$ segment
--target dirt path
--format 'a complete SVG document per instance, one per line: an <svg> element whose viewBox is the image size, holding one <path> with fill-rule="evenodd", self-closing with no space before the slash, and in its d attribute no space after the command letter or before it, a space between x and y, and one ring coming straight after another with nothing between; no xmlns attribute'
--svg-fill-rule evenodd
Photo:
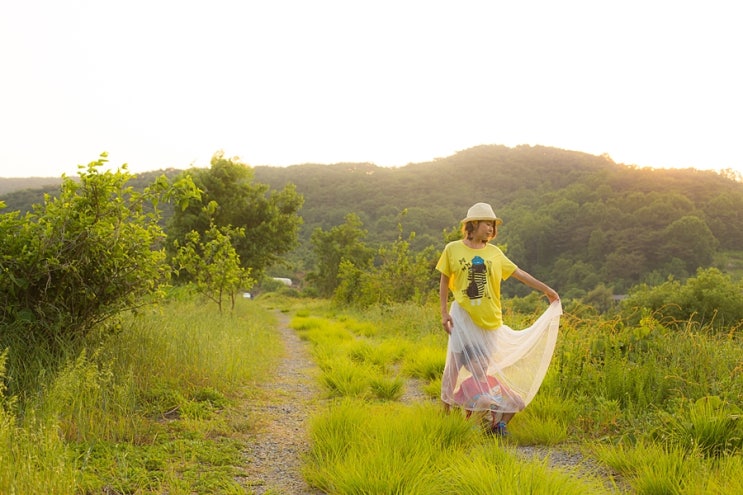
<svg viewBox="0 0 743 495"><path fill-rule="evenodd" d="M248 474L245 483L258 495L322 495L321 491L310 488L301 475L302 456L309 450L308 425L307 420L322 403L322 392L318 382L319 370L309 353L309 344L303 342L289 326L289 316L277 312L278 330L284 343L285 353L274 375L274 380L263 385L262 390L265 396L250 403L248 407L251 418L258 418L258 433L251 438L250 451L246 454L249 461L247 468ZM609 475L591 461L576 453L569 453L558 448L513 446L514 453L525 459L533 458L548 459L548 465L554 469L572 469L580 476L600 473L606 480L607 489L614 493L628 493L625 486L618 487L611 483ZM428 399L421 389L422 383L411 378L406 385L406 393L401 399L405 402L415 402Z"/></svg>
<svg viewBox="0 0 743 495"><path fill-rule="evenodd" d="M250 417L259 418L258 433L251 440L249 458L247 483L257 495L318 495L323 493L310 488L301 476L301 459L309 448L307 420L320 402L321 393L317 378L319 371L309 353L309 348L289 326L289 316L277 312L278 326L285 348L285 354L274 374L274 380L263 385L262 390L265 394L265 400L255 401L249 405Z"/></svg>

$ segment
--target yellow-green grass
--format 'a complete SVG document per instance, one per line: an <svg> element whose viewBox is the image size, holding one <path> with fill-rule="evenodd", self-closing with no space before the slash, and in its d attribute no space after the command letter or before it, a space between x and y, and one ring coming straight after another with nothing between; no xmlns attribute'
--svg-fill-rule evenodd
<svg viewBox="0 0 743 495"><path fill-rule="evenodd" d="M580 448L590 460L615 473L638 493L735 493L740 490L740 475L730 476L740 466L743 425L740 403L743 381L740 357L743 347L734 330L722 335L689 327L674 332L647 316L636 326L627 326L617 319L564 315L554 359L539 393L526 410L516 415L510 425L510 445L539 445L571 451ZM438 397L447 336L438 328L437 307L406 307L372 308L368 311L299 309L297 321L312 320L320 338L309 337L318 355L343 363L344 371L325 378L326 383L346 377L365 376L367 383L352 393L344 393L337 387L328 411L316 420L339 421L352 429L357 428L374 437L385 421L403 421L406 406L395 402L379 403L368 390L369 370L424 380L423 389L430 399ZM394 459L376 458L385 454L374 450L346 452L354 462L354 468L343 461L322 467L317 459L329 460L323 448L315 460L310 459L308 479L330 493L357 493L366 481L378 491L391 493L488 493L496 488L471 482L479 477L472 473L452 475L459 483L448 492L444 480L436 480L437 489L428 485L429 471L436 472L440 464L459 465L451 459L422 467L414 460L408 464L413 471L422 470L418 477L399 472ZM534 493L572 493L572 487L563 488L546 466L525 465L515 458L511 463L512 472L530 472L534 485L512 476ZM466 450L481 452L478 441L465 434ZM391 342L404 352L388 353L376 351ZM357 424L346 400L367 419ZM377 481L368 481L364 465L373 466ZM436 400L424 400L420 405L441 411ZM528 322L530 317L511 314L513 320ZM548 479L552 490L534 487ZM501 486L520 494L519 489L501 481ZM349 414L349 418L334 420L335 414ZM594 487L584 493L604 493ZM611 479L605 479L602 486L611 486ZM319 434L314 441L325 443ZM468 424L479 432L472 420ZM364 437L367 446L374 443ZM405 428L416 430L406 422Z"/></svg>
<svg viewBox="0 0 743 495"><path fill-rule="evenodd" d="M245 441L241 436L252 428L250 418L234 412L255 394L253 384L264 378L283 351L272 315L251 301L239 301L234 313L219 314L216 307L185 298L124 319L118 333L81 348L39 381L41 392L20 402L11 397L0 395L0 493L37 493L70 495L76 493L161 493L180 494L209 493L246 493L237 481L244 468ZM0 366L0 384L6 374Z"/></svg>
<svg viewBox="0 0 743 495"><path fill-rule="evenodd" d="M588 476L577 477L569 470L549 469L544 461L520 459L499 440L486 436L461 414L444 414L441 409L429 403L410 406L397 403L374 404L356 399L346 399L334 403L313 419L311 428L312 446L304 470L305 479L326 493L337 494L365 493L434 494L532 493L595 494L608 493L602 481Z"/></svg>

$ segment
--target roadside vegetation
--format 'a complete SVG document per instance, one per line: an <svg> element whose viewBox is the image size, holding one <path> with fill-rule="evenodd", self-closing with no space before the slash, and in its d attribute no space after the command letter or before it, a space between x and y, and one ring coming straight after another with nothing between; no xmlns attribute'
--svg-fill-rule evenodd
<svg viewBox="0 0 743 495"><path fill-rule="evenodd" d="M232 313L220 314L215 305L206 305L199 297L174 296L157 309L124 317L118 333L90 343L62 357L59 372L43 377L22 403L7 394L0 396L0 493L89 494L175 494L248 493L240 482L250 456L245 437L255 425L240 407L247 400L261 400L252 385L263 376L282 351L281 344L272 328L276 323L271 315L252 303L239 301ZM0 360L0 383L9 378L6 365L7 349ZM43 349L28 357L28 361L48 361Z"/></svg>

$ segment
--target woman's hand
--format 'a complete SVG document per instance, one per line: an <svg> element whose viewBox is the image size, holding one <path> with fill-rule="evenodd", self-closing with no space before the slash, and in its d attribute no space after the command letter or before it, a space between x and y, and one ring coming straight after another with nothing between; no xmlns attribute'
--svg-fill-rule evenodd
<svg viewBox="0 0 743 495"><path fill-rule="evenodd" d="M559 300L560 299L558 294L554 289L548 288L544 293L548 299L550 303L552 303Z"/></svg>
<svg viewBox="0 0 743 495"><path fill-rule="evenodd" d="M523 270L517 268L512 276L521 282L530 287L543 293L548 299L550 303L552 303L559 300L559 294L553 289Z"/></svg>
<svg viewBox="0 0 743 495"><path fill-rule="evenodd" d="M453 326L453 320L450 315L451 314L446 313L442 313L442 324L447 334L451 334L451 330Z"/></svg>

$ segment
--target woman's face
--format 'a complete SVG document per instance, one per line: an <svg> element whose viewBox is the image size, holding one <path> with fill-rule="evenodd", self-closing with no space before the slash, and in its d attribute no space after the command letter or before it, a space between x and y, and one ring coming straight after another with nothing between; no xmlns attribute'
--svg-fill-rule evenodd
<svg viewBox="0 0 743 495"><path fill-rule="evenodd" d="M473 233L473 237L475 240L488 241L494 239L497 235L497 227L495 221L479 221Z"/></svg>

